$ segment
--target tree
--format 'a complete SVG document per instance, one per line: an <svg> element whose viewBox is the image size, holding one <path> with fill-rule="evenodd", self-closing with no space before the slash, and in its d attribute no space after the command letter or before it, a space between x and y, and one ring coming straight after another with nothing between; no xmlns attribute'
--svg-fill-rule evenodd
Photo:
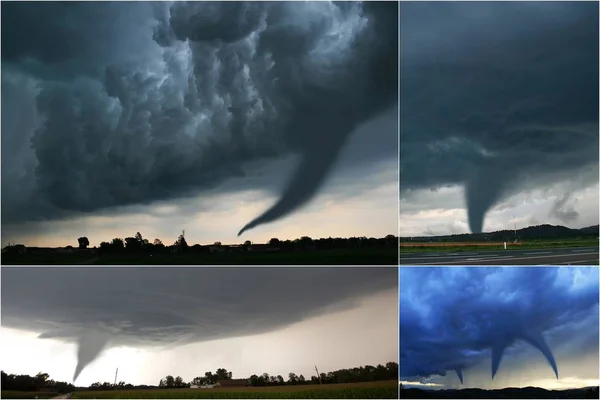
<svg viewBox="0 0 600 400"><path fill-rule="evenodd" d="M280 375L278 375L277 378L277 382L279 385L283 385L285 383L284 378Z"/></svg>
<svg viewBox="0 0 600 400"><path fill-rule="evenodd" d="M79 239L78 237L79 248L84 249L88 247L90 243L87 237L80 237Z"/></svg>
<svg viewBox="0 0 600 400"><path fill-rule="evenodd" d="M175 379L173 376L169 375L165 377L165 387L169 388L173 388L175 385Z"/></svg>
<svg viewBox="0 0 600 400"><path fill-rule="evenodd" d="M296 385L298 381L297 375L294 373L289 373L289 380L288 382L292 385Z"/></svg>
<svg viewBox="0 0 600 400"><path fill-rule="evenodd" d="M231 379L232 377L232 373L223 368L220 368L216 370L215 375L217 381L220 380L224 380Z"/></svg>
<svg viewBox="0 0 600 400"><path fill-rule="evenodd" d="M182 234L180 235L175 243L175 247L176 245L180 250L184 250L188 248L188 245L185 239L185 231L182 231Z"/></svg>
<svg viewBox="0 0 600 400"><path fill-rule="evenodd" d="M187 385L183 382L183 380L181 376L177 376L174 381L174 386L177 388L182 388Z"/></svg>
<svg viewBox="0 0 600 400"><path fill-rule="evenodd" d="M252 374L249 379L251 387L252 386L259 386L259 378L256 374Z"/></svg>
<svg viewBox="0 0 600 400"><path fill-rule="evenodd" d="M35 376L36 385L39 391L45 388L46 386L46 382L49 378L49 374L40 372Z"/></svg>
<svg viewBox="0 0 600 400"><path fill-rule="evenodd" d="M160 239L156 238L157 239L154 239L153 245L157 247L164 247L164 245Z"/></svg>
<svg viewBox="0 0 600 400"><path fill-rule="evenodd" d="M116 250L123 250L124 248L124 241L120 238L114 238L111 243L111 247Z"/></svg>
<svg viewBox="0 0 600 400"><path fill-rule="evenodd" d="M277 238L271 238L269 241L269 245L276 246L280 245L280 240Z"/></svg>
<svg viewBox="0 0 600 400"><path fill-rule="evenodd" d="M129 237L125 238L125 247L128 251L132 251L139 250L141 247L141 242L140 242L134 237Z"/></svg>
<svg viewBox="0 0 600 400"><path fill-rule="evenodd" d="M207 378L200 377L196 377L190 382L192 386L193 385L200 386L204 385L205 379Z"/></svg>
<svg viewBox="0 0 600 400"><path fill-rule="evenodd" d="M141 245L143 245L143 242L144 240L140 232L137 232L134 237L140 244Z"/></svg>
<svg viewBox="0 0 600 400"><path fill-rule="evenodd" d="M305 384L306 382L306 381L305 377L301 374L298 378L298 383L301 384Z"/></svg>
<svg viewBox="0 0 600 400"><path fill-rule="evenodd" d="M262 385L267 385L269 384L269 380L270 376L268 373L263 373L260 378L262 382L261 381Z"/></svg>

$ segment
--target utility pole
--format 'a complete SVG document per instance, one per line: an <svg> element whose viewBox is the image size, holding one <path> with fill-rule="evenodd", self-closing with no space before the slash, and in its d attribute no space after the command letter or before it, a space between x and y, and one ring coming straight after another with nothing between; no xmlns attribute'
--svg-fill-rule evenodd
<svg viewBox="0 0 600 400"><path fill-rule="evenodd" d="M319 383L322 384L321 377L318 370L317 366L315 364L315 369L317 374L318 380L319 378Z"/></svg>
<svg viewBox="0 0 600 400"><path fill-rule="evenodd" d="M117 388L117 383L118 367L116 370L114 383L115 391Z"/></svg>
<svg viewBox="0 0 600 400"><path fill-rule="evenodd" d="M515 238L514 242L517 243L517 237L516 222L516 216L513 216L514 220L514 228Z"/></svg>

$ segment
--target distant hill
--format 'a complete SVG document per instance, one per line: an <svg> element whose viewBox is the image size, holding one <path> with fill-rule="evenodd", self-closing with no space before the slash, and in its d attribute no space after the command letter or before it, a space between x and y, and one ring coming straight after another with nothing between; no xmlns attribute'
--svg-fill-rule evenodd
<svg viewBox="0 0 600 400"><path fill-rule="evenodd" d="M579 229L573 229L562 226L556 225L543 224L543 225L530 226L516 231L516 236L518 240L555 239L593 238L598 236L600 232L599 225L591 226ZM515 230L503 230L493 232L474 234L460 234L436 236L400 237L400 242L417 241L446 242L484 242L489 241L493 242L500 241L513 241L515 238Z"/></svg>
<svg viewBox="0 0 600 400"><path fill-rule="evenodd" d="M400 398L425 399L514 399L599 399L599 389L597 386L576 389L560 390L548 390L536 387L514 388L509 388L494 390L488 390L472 388L457 390L425 390L414 388L400 390Z"/></svg>
<svg viewBox="0 0 600 400"><path fill-rule="evenodd" d="M600 233L600 226L598 225L593 225L595 226L591 226L579 229L580 232L593 234L595 235L599 235Z"/></svg>

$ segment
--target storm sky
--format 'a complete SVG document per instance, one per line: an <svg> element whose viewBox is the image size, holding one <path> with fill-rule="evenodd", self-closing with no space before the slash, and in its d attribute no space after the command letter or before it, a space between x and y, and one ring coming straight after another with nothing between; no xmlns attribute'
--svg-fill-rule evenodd
<svg viewBox="0 0 600 400"><path fill-rule="evenodd" d="M505 229L547 223L577 228L599 224L598 89L598 2L405 2L400 8L400 235L436 235Z"/></svg>
<svg viewBox="0 0 600 400"><path fill-rule="evenodd" d="M354 268L342 267L288 268L268 267L196 268L174 267L138 268L52 267L2 267L2 368L5 372L35 374L41 370L59 380L72 381L79 359L81 374L76 383L86 385L98 381L113 381L115 368L119 368L120 379L132 383L156 384L167 374L180 375L187 381L222 367L232 371L235 378L246 378L255 373L287 376L291 372L310 378L316 364L322 372L368 364L373 365L398 360L398 272L397 268L367 267Z"/></svg>
<svg viewBox="0 0 600 400"><path fill-rule="evenodd" d="M116 2L20 3L2 3L2 245L9 241L35 245L71 245L81 235L88 236L92 245L116 237L132 236L139 230L145 237L174 241L183 228L192 243L236 242L239 228L250 228L241 239L265 241L272 237L382 236L397 232L398 6L393 2L338 3L326 2L175 2Z"/></svg>
<svg viewBox="0 0 600 400"><path fill-rule="evenodd" d="M476 387L487 389L533 386L554 389L591 386L600 384L598 339L599 331L599 268L593 267L401 267L399 276L400 306L400 380L409 386L449 389ZM463 383L461 384L458 371L462 372Z"/></svg>

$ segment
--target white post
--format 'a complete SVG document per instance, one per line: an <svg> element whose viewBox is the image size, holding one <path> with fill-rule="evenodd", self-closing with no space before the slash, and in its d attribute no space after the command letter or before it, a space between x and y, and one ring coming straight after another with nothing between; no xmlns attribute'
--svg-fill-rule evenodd
<svg viewBox="0 0 600 400"><path fill-rule="evenodd" d="M505 251L507 248L507 244L508 243L504 242L504 247Z"/></svg>

